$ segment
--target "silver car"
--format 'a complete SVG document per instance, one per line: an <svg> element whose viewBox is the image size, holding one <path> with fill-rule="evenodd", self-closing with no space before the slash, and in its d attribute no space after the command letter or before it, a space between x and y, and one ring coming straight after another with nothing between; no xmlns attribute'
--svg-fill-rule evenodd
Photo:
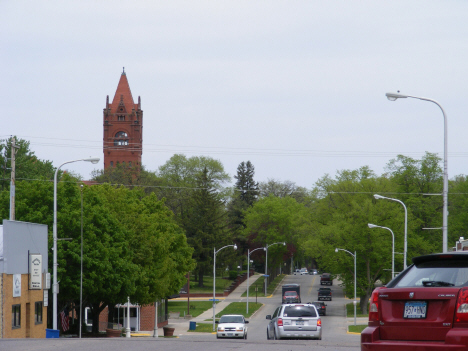
<svg viewBox="0 0 468 351"><path fill-rule="evenodd" d="M266 319L270 320L267 327L267 339L273 339L275 340L285 338L312 338L321 340L322 336L322 332L321 319L314 304L285 304L276 309L273 315L267 315Z"/></svg>

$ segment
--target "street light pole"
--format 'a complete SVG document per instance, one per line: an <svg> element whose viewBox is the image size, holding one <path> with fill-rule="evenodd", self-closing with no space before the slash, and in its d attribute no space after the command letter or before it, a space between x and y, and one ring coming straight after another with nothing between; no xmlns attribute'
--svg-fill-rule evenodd
<svg viewBox="0 0 468 351"><path fill-rule="evenodd" d="M376 194L374 194L374 198L378 200L379 199L386 199L388 200L397 202L404 206L405 214L405 219L404 238L404 264L403 269L407 269L407 208L405 204L400 200L383 196Z"/></svg>
<svg viewBox="0 0 468 351"><path fill-rule="evenodd" d="M354 326L356 326L356 307L357 303L356 296L356 257L356 252L355 250L354 254L349 251L344 249L336 248L335 250L336 254L338 251L344 251L348 253L353 256L354 260L354 303L353 301L354 309Z"/></svg>
<svg viewBox="0 0 468 351"><path fill-rule="evenodd" d="M266 246L264 249L266 252L265 269L264 289L265 297L267 294L267 287L268 275L267 271L268 257L268 248L273 245L279 244L283 244L284 247L286 245L285 242L277 242Z"/></svg>
<svg viewBox="0 0 468 351"><path fill-rule="evenodd" d="M412 98L431 102L437 105L441 110L443 115L444 121L444 162L443 185L443 246L443 252L446 253L448 249L448 245L447 241L448 237L448 157L447 144L448 134L447 119L446 114L442 106L436 101L432 99L407 95L396 93L386 93L387 98L391 101L395 101L399 98ZM406 257L405 259L405 265L406 263Z"/></svg>
<svg viewBox="0 0 468 351"><path fill-rule="evenodd" d="M81 195L81 260L80 281L80 317L79 334L79 338L83 337L82 336L82 313L83 309L82 308L82 296L83 276L83 184L80 185Z"/></svg>
<svg viewBox="0 0 468 351"><path fill-rule="evenodd" d="M394 277L394 256L395 252L394 245L395 239L393 231L390 228L376 225L369 223L368 222L368 227L371 228L381 228L386 229L390 231L392 235L392 280Z"/></svg>
<svg viewBox="0 0 468 351"><path fill-rule="evenodd" d="M70 161L64 163L59 166L56 170L54 177L54 205L53 212L54 216L53 227L53 284L52 288L53 292L53 329L57 330L57 296L58 292L57 273L57 211L57 175L60 168L64 165L70 163L82 161L91 162L95 164L99 162L99 158L90 158L88 159L82 159Z"/></svg>
<svg viewBox="0 0 468 351"><path fill-rule="evenodd" d="M255 249L251 251L248 248L248 270L247 275L248 273L247 282L247 299L246 310L246 314L248 314L249 308L249 285L250 267L250 256L254 251L262 249L266 249L262 247L259 248Z"/></svg>
<svg viewBox="0 0 468 351"><path fill-rule="evenodd" d="M213 251L214 253L213 273L213 333L215 330L215 309L216 305L215 292L216 269L216 254L223 249L229 247L233 247L235 251L236 249L237 251L237 245L236 244L232 245L228 245L223 247L216 251L215 247Z"/></svg>

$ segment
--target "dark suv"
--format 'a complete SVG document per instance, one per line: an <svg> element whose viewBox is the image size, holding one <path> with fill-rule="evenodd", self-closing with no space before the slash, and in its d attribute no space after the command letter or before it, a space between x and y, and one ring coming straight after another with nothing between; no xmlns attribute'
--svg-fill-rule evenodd
<svg viewBox="0 0 468 351"><path fill-rule="evenodd" d="M326 306L327 306L324 302L320 301L315 301L311 303L314 304L319 314L325 316L326 314Z"/></svg>
<svg viewBox="0 0 468 351"><path fill-rule="evenodd" d="M468 252L450 252L447 253L427 255L413 258L413 264L391 281L385 286L375 289L371 296L368 327L361 333L361 350L396 350L400 351L419 350L468 350Z"/></svg>

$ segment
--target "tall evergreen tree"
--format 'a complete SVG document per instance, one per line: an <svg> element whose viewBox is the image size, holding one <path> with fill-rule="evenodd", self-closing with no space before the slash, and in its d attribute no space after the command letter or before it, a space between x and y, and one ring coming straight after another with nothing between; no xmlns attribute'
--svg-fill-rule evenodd
<svg viewBox="0 0 468 351"><path fill-rule="evenodd" d="M208 169L205 167L202 172L198 177L196 189L192 191L191 201L191 205L187 212L187 216L183 219L187 237L188 244L194 248L193 258L197 261L198 285L203 287L203 275L210 270L212 263L212 253L214 247L220 247L228 242L228 236L225 217L224 203L215 188L215 180L210 178Z"/></svg>
<svg viewBox="0 0 468 351"><path fill-rule="evenodd" d="M241 162L237 169L237 175L233 177L236 179L236 185L235 183L236 190L239 194L239 199L248 207L252 206L257 199L259 194L259 190L258 183L254 181L255 168L251 162L247 161L248 162Z"/></svg>

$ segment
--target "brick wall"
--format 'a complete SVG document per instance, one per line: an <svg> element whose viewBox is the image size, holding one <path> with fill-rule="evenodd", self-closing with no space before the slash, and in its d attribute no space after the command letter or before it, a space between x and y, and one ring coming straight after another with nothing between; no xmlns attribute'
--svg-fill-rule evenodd
<svg viewBox="0 0 468 351"><path fill-rule="evenodd" d="M13 297L13 275L9 274L1 274L2 278L2 294L3 298L2 305L2 309L3 315L1 319L3 324L2 335L3 338L24 338L28 337L33 338L45 338L47 323L47 307L43 307L43 319L42 323L35 324L35 302L43 301L43 290L29 290L28 281L29 277L28 274L21 274L21 297ZM21 304L21 326L18 328L12 329L12 306L17 304ZM27 304L29 304L29 312L27 316ZM29 323L29 332L27 327Z"/></svg>

